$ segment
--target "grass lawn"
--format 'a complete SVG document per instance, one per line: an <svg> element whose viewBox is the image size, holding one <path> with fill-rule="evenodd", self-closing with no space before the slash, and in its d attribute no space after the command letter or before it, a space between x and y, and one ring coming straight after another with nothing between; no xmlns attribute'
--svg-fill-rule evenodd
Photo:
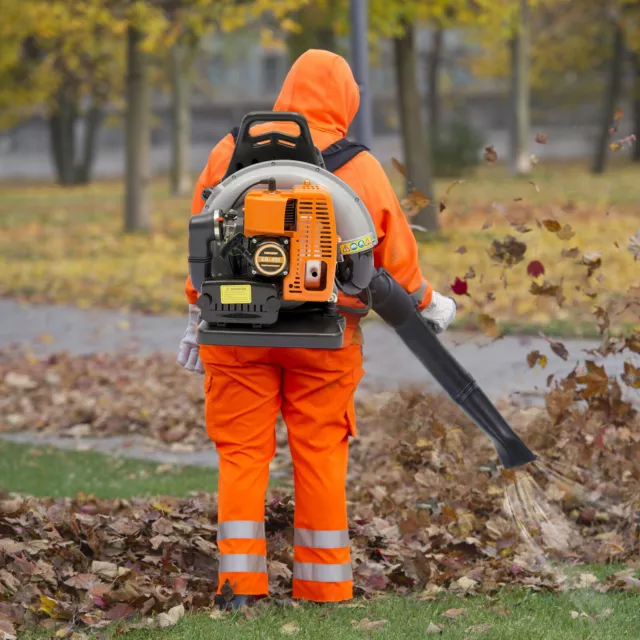
<svg viewBox="0 0 640 640"><path fill-rule="evenodd" d="M134 630L119 635L116 626L110 637L124 637L128 640L203 640L223 638L227 640L292 638L322 640L332 640L374 638L399 640L438 637L448 640L515 640L636 640L640 637L639 596L630 594L602 594L587 590L578 590L558 595L543 594L505 589L494 597L475 596L462 599L451 596L439 597L435 600L421 600L417 597L382 597L367 602L357 599L348 606L327 606L307 605L294 608L275 606L267 607L252 619L248 620L240 612L213 619L208 613L186 615L176 626L162 630ZM26 640L46 637L33 633L20 636ZM440 633L430 624L440 628Z"/></svg>
<svg viewBox="0 0 640 640"><path fill-rule="evenodd" d="M0 440L0 490L23 493L39 497L75 497L79 492L105 499L163 495L182 497L193 491L213 492L217 490L217 470L208 468L172 465L116 457L94 452L65 451L49 447L40 447L13 443Z"/></svg>
<svg viewBox="0 0 640 640"><path fill-rule="evenodd" d="M640 200L640 186L635 165L614 162L606 175L592 176L583 165L541 164L535 167L531 180L511 177L503 166L484 166L473 176L451 189L451 181L439 181L436 188L445 208L441 214L442 232L419 236L424 273L439 291L448 292L456 277L467 281L469 296L459 296L458 326L478 326L493 318L505 332L544 330L554 334L592 335L596 330L592 309L623 298L631 286L638 283L638 266L628 248L629 239L638 229L637 204ZM102 183L66 190L48 185L0 185L0 255L4 265L0 275L0 295L90 307L130 308L152 313L185 313L183 286L187 270L187 223L191 198L169 198L165 179L159 179L152 185L154 230L150 236L122 234L122 184ZM503 242L508 234L527 245L523 259L507 270L487 254L494 241ZM612 322L620 328L638 321L630 308L620 315L613 314ZM582 255L598 252L601 264L589 278ZM535 222L554 221L571 229L560 237ZM534 279L526 273L530 261L541 261L546 273ZM566 300L560 308L552 287L559 285ZM532 295L532 282L552 295ZM400 188L400 174L390 167L391 180Z"/></svg>

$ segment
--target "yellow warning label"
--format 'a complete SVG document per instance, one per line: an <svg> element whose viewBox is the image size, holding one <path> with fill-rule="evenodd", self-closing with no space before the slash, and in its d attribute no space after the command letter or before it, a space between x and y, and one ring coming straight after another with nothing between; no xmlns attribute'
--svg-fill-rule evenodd
<svg viewBox="0 0 640 640"><path fill-rule="evenodd" d="M250 304L252 300L251 285L224 285L220 287L221 303L224 304Z"/></svg>
<svg viewBox="0 0 640 640"><path fill-rule="evenodd" d="M368 235L353 240L345 243L341 243L339 247L340 250L343 255L361 252L369 250L373 247L372 237Z"/></svg>

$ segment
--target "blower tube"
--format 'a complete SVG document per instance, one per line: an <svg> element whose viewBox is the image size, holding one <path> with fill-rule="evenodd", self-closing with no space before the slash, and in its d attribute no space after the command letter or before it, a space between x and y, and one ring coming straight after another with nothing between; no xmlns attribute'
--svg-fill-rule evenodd
<svg viewBox="0 0 640 640"><path fill-rule="evenodd" d="M372 308L385 322L393 328L406 345L449 395L492 441L504 468L509 469L534 461L536 457L512 429L497 409L477 384L475 380L458 362L441 343L431 325L423 318L410 295L383 269L378 269L373 277L369 286Z"/></svg>

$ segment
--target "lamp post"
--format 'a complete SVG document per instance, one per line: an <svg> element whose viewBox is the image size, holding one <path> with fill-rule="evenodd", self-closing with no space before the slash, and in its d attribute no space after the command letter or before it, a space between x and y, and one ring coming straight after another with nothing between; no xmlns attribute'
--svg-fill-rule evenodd
<svg viewBox="0 0 640 640"><path fill-rule="evenodd" d="M350 20L351 64L355 79L359 86L360 94L360 106L354 122L354 129L357 142L371 148L373 140L372 98L369 81L368 34L368 0L350 0Z"/></svg>

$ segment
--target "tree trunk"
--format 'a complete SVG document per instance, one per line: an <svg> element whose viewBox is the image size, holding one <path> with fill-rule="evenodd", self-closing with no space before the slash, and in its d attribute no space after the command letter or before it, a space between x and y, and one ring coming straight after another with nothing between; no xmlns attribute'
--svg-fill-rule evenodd
<svg viewBox="0 0 640 640"><path fill-rule="evenodd" d="M431 144L435 143L439 135L440 119L440 71L442 59L442 53L444 30L441 25L437 25L434 30L428 62L427 75L428 104L429 124L429 137Z"/></svg>
<svg viewBox="0 0 640 640"><path fill-rule="evenodd" d="M58 183L65 186L75 184L75 126L77 115L77 111L72 88L64 84L58 92L55 109L49 118L50 140L50 145Z"/></svg>
<svg viewBox="0 0 640 640"><path fill-rule="evenodd" d="M97 149L97 138L103 118L104 114L102 107L94 103L85 116L85 131L83 143L83 153L75 169L76 184L90 184L92 176L92 171L95 161Z"/></svg>
<svg viewBox="0 0 640 640"><path fill-rule="evenodd" d="M407 182L430 199L430 203L415 215L413 223L434 232L440 228L437 210L434 203L434 197L430 173L430 155L423 123L420 97L417 84L415 30L413 25L407 25L403 36L394 40L396 78L402 136L404 159Z"/></svg>
<svg viewBox="0 0 640 640"><path fill-rule="evenodd" d="M634 61L634 93L633 106L634 112L633 116L634 120L634 131L636 135L640 135L640 54L636 54L633 59ZM640 162L640 146L637 141L632 148L632 158L634 162Z"/></svg>
<svg viewBox="0 0 640 640"><path fill-rule="evenodd" d="M600 130L595 151L592 172L596 174L604 173L606 166L608 146L610 139L609 130L612 124L616 107L621 95L624 52L624 32L621 24L614 24L613 47L609 78L606 85Z"/></svg>
<svg viewBox="0 0 640 640"><path fill-rule="evenodd" d="M142 36L136 29L128 28L127 88L127 105L125 129L126 143L126 164L125 231L148 231L151 227L151 217L149 191L150 173L150 124L148 63L147 56L140 47Z"/></svg>
<svg viewBox="0 0 640 640"><path fill-rule="evenodd" d="M190 75L189 58L185 45L176 44L171 52L172 106L172 148L171 193L178 196L186 195L191 189L190 166L189 160L190 156Z"/></svg>
<svg viewBox="0 0 640 640"><path fill-rule="evenodd" d="M511 171L517 175L524 175L530 173L532 167L529 148L530 128L530 84L529 80L530 70L530 42L531 32L529 0L520 0L520 10L518 24L511 43Z"/></svg>

